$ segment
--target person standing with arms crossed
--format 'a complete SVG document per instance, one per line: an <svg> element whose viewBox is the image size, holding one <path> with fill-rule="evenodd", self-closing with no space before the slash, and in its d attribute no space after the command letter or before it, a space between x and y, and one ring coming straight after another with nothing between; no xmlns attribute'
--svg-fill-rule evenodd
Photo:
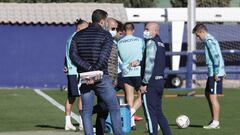
<svg viewBox="0 0 240 135"><path fill-rule="evenodd" d="M164 88L164 73L166 62L165 47L161 40L159 36L160 27L158 23L150 22L146 24L143 34L144 37L146 42L145 43L146 47L143 58L142 69L142 85L140 88L141 93L143 93L142 97L143 99L143 104L145 116L148 124L148 129L149 135L157 135L158 133L158 125L159 125L162 131L163 135L171 135L171 133L170 129L168 125L168 122L163 113L162 108L162 99Z"/></svg>
<svg viewBox="0 0 240 135"><path fill-rule="evenodd" d="M76 130L76 128L71 122L71 112L72 106L75 101L76 97L78 97L78 107L79 113L81 112L82 108L82 103L80 95L81 95L80 91L78 87L78 83L77 74L78 76L76 65L75 67L70 59L69 52L71 44L72 37L78 32L88 27L88 22L85 21L81 19L77 19L75 23L76 27L76 33L75 31L67 42L66 49L66 50L65 64L64 71L67 75L68 83L68 95L65 106L65 130ZM79 130L83 130L83 127L81 115L79 115Z"/></svg>
<svg viewBox="0 0 240 135"><path fill-rule="evenodd" d="M126 23L123 28L126 35L126 36L119 40L117 47L118 47L119 54L120 58L122 61L122 69L123 67L122 73L124 85L125 94L127 102L131 109L131 117L132 115L131 122L131 126L132 130L136 130L136 127L134 118L134 114L136 111L141 105L141 95L140 91L137 91L138 95L138 97L134 102L134 94L135 90L139 90L139 88L141 85L141 70L140 63L142 60L143 51L145 46L144 43L143 39L133 36L134 30L134 24L132 23Z"/></svg>
<svg viewBox="0 0 240 135"><path fill-rule="evenodd" d="M100 81L96 82L90 79L88 80L87 84L82 84L80 89L81 91L82 102L83 104L82 115L84 130L85 135L94 135L93 129L92 118L93 107L95 95L99 98L106 104L108 109L110 113L113 126L113 131L115 135L121 135L123 134L122 130L122 126L120 112L120 106L116 96L116 92L112 86L112 82L108 75L108 61L111 51L113 43L113 39L111 35L107 30L107 19L108 13L102 10L98 9L92 13L92 24L87 28L75 34L72 40L71 44L70 53L70 57L73 62L77 67L79 73L91 71L95 71L99 70L103 71L103 76Z"/></svg>
<svg viewBox="0 0 240 135"><path fill-rule="evenodd" d="M206 63L208 70L208 78L206 83L205 94L206 97L210 108L212 120L210 121L209 125L202 127L205 129L219 129L220 127L219 117L220 111L220 105L218 101L218 95L216 94L222 94L222 84L224 76L226 75L225 70L224 61L222 56L220 47L218 42L212 35L208 33L208 29L205 25L201 23L202 24L197 24L194 28L192 32L202 41L205 47L205 53Z"/></svg>

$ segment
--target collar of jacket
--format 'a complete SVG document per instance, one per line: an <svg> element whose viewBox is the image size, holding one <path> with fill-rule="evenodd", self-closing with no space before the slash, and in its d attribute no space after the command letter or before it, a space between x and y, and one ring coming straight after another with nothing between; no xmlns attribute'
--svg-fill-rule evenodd
<svg viewBox="0 0 240 135"><path fill-rule="evenodd" d="M162 44L162 41L160 37L158 36L160 35L156 35L153 39L155 42L161 42Z"/></svg>
<svg viewBox="0 0 240 135"><path fill-rule="evenodd" d="M104 29L101 27L102 26L97 23L93 23L89 26L99 28L100 29Z"/></svg>
<svg viewBox="0 0 240 135"><path fill-rule="evenodd" d="M161 42L162 44L162 41L160 37L158 36L160 35L157 35L153 38L149 39L145 39L146 43L150 40L152 40L156 42Z"/></svg>

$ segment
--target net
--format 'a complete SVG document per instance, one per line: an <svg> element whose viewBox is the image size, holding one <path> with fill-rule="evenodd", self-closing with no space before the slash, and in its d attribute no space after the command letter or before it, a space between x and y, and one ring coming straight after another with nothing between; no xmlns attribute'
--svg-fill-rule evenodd
<svg viewBox="0 0 240 135"><path fill-rule="evenodd" d="M218 40L221 50L240 50L240 32L239 34L240 29L240 25L235 23L229 24L217 24L213 23L215 24L208 24L206 25L210 34L212 35ZM240 60L240 55L238 54L223 54L224 59L225 61L225 65L228 66L239 66ZM197 66L201 66L205 65L205 61L204 54L200 55L197 55ZM199 50L204 50L204 45L198 39L197 42L196 49Z"/></svg>

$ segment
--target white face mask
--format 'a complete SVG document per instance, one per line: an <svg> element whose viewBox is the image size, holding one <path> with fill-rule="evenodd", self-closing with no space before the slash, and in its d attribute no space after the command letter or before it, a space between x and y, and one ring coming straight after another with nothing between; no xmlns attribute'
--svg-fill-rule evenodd
<svg viewBox="0 0 240 135"><path fill-rule="evenodd" d="M150 39L151 37L150 32L148 31L144 31L143 33L143 37L146 39Z"/></svg>
<svg viewBox="0 0 240 135"><path fill-rule="evenodd" d="M109 30L109 31L113 38L114 37L115 37L117 33L117 31L115 30L111 31L113 30Z"/></svg>

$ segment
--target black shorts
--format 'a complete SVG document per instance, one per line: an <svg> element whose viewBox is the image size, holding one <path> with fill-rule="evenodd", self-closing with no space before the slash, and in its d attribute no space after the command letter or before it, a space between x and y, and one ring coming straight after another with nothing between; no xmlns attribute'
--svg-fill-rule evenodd
<svg viewBox="0 0 240 135"><path fill-rule="evenodd" d="M223 81L223 77L221 76L219 78L220 80L219 81L215 81L214 78L215 77L208 77L206 84L205 92L211 94L222 94L223 92L223 87L222 89Z"/></svg>
<svg viewBox="0 0 240 135"><path fill-rule="evenodd" d="M136 76L138 77L125 77L123 78L123 82L129 84L127 85L133 86L137 91L141 85L142 80L140 76Z"/></svg>
<svg viewBox="0 0 240 135"><path fill-rule="evenodd" d="M81 93L78 87L78 80L77 75L67 75L68 81L68 96L73 97L80 96L81 94Z"/></svg>
<svg viewBox="0 0 240 135"><path fill-rule="evenodd" d="M116 88L117 90L124 89L124 83L122 75L122 73L118 73L117 85Z"/></svg>

